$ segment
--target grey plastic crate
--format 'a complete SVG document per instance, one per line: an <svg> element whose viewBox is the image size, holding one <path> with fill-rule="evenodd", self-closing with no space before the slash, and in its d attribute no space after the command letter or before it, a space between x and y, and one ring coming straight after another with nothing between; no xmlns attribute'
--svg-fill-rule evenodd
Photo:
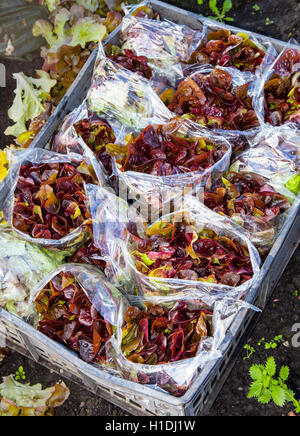
<svg viewBox="0 0 300 436"><path fill-rule="evenodd" d="M0 339L6 339L7 344L19 352L77 383L134 415L147 415L186 416L204 415L208 412L230 372L243 345L261 315L245 308L237 314L222 344L223 358L216 362L208 364L196 377L190 388L183 397L177 398L162 392L158 392L151 388L113 376L86 363L65 347L55 342L36 330L31 326L4 310L0 308ZM273 247L262 268L258 282L250 291L245 301L263 308L271 295L286 267L300 240L300 208L299 203L295 203L290 210L288 217ZM45 147L54 132L64 117L68 113L81 103L89 86L96 56L96 50L92 54L70 89L54 113L32 143L33 147ZM155 0L151 2L155 10L159 12L162 18L167 18L178 23L201 29L203 18L191 13ZM248 32L262 41L270 40L279 52L285 46L283 42ZM119 28L108 37L107 42L115 42L118 37ZM3 189L0 193L0 209L6 195L4 182ZM243 31L230 26L225 26L234 31ZM216 22L211 21L212 28Z"/></svg>

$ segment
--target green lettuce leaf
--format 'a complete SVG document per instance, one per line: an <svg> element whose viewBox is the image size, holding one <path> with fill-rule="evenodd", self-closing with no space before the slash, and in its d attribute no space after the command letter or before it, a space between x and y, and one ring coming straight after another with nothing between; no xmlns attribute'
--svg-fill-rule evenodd
<svg viewBox="0 0 300 436"><path fill-rule="evenodd" d="M12 126L8 127L5 132L6 135L11 135L16 137L27 130L26 125L27 121L31 120L45 111L44 102L49 96L51 88L56 84L56 80L51 79L48 73L41 70L37 70L37 78L28 77L23 73L16 73L12 75L18 84L15 90L15 96L13 104L8 112L9 117L16 123Z"/></svg>
<svg viewBox="0 0 300 436"><path fill-rule="evenodd" d="M25 384L16 381L12 375L3 378L3 382L0 385L0 416L37 415L46 414L49 408L58 407L60 406L68 399L70 392L66 385L62 382L55 385L55 386L43 389L41 384L37 384L32 386L29 383Z"/></svg>

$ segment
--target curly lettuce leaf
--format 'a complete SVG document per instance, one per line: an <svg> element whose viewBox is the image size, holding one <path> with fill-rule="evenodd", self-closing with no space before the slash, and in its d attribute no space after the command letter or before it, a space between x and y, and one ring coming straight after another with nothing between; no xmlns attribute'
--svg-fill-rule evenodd
<svg viewBox="0 0 300 436"><path fill-rule="evenodd" d="M6 177L8 170L8 163L9 165L7 153L4 151L0 150L0 182Z"/></svg>
<svg viewBox="0 0 300 436"><path fill-rule="evenodd" d="M76 0L77 4L92 12L96 12L100 5L99 4L99 0ZM40 4L45 5L47 6L50 12L52 12L56 10L61 4L61 0L40 0Z"/></svg>
<svg viewBox="0 0 300 436"><path fill-rule="evenodd" d="M78 45L85 49L86 44L92 42L97 42L103 39L107 34L106 26L101 23L96 15L82 18L75 21L72 12L62 7L55 15L53 24L49 21L42 19L36 21L32 30L34 37L42 36L47 41L49 53L55 53L61 46L66 45L74 47Z"/></svg>
<svg viewBox="0 0 300 436"><path fill-rule="evenodd" d="M26 123L39 115L45 111L44 102L49 96L51 88L56 84L56 80L51 79L48 73L41 70L37 70L37 78L27 77L23 72L12 74L17 83L17 86L15 90L15 98L13 104L8 112L9 117L16 123L12 126L8 127L5 132L6 135L11 135L16 137L27 130Z"/></svg>
<svg viewBox="0 0 300 436"><path fill-rule="evenodd" d="M69 45L73 46L80 45L83 49L88 42L98 42L99 40L103 40L107 33L107 30L105 26L97 21L94 17L87 17L79 20L76 24L71 27L71 33L72 39Z"/></svg>
<svg viewBox="0 0 300 436"><path fill-rule="evenodd" d="M3 378L3 382L0 385L0 416L44 416L51 408L60 406L68 399L70 392L67 386L62 382L55 385L55 386L43 389L41 384L37 384L32 386L29 383L25 384L16 381L12 375Z"/></svg>

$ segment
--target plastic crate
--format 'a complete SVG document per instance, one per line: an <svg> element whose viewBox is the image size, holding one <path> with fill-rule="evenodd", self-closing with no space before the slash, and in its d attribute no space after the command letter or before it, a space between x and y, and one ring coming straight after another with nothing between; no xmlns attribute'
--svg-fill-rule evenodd
<svg viewBox="0 0 300 436"><path fill-rule="evenodd" d="M237 314L222 344L223 358L216 362L208 364L195 378L191 386L184 396L177 398L170 395L136 383L113 376L86 363L65 347L53 341L23 321L0 308L0 336L10 347L63 376L83 386L92 392L135 415L195 416L207 414L233 367L242 347L261 314L244 308ZM300 207L297 201L291 208L287 219L273 247L262 268L258 282L250 291L246 301L259 307L264 308L286 267L300 240ZM89 86L97 53L94 51L59 106L32 143L32 147L44 148L64 116L81 103ZM152 7L163 17L178 23L201 29L204 18L156 0L151 0ZM261 41L270 40L279 52L286 43L247 31ZM116 41L118 37L119 27L107 38L106 43ZM6 196L6 186L3 182L0 194L0 209ZM229 29L241 32L242 29L223 25ZM213 27L215 22L211 21Z"/></svg>

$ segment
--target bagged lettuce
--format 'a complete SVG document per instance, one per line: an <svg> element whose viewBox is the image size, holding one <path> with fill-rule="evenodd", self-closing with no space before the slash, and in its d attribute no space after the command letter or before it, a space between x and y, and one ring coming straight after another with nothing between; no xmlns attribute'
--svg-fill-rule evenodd
<svg viewBox="0 0 300 436"><path fill-rule="evenodd" d="M15 380L15 379L12 375L3 378L3 382L0 385L0 416L54 416L54 408L61 406L68 399L70 392L64 382L58 383L51 387L43 389L40 383L31 386L29 383L24 384Z"/></svg>
<svg viewBox="0 0 300 436"><path fill-rule="evenodd" d="M41 280L53 270L57 268L63 261L66 253L62 252L56 253L52 253L26 241L21 238L9 228L1 226L0 229L0 306L12 313L21 317L29 317L32 313L32 307L29 298L31 289Z"/></svg>

